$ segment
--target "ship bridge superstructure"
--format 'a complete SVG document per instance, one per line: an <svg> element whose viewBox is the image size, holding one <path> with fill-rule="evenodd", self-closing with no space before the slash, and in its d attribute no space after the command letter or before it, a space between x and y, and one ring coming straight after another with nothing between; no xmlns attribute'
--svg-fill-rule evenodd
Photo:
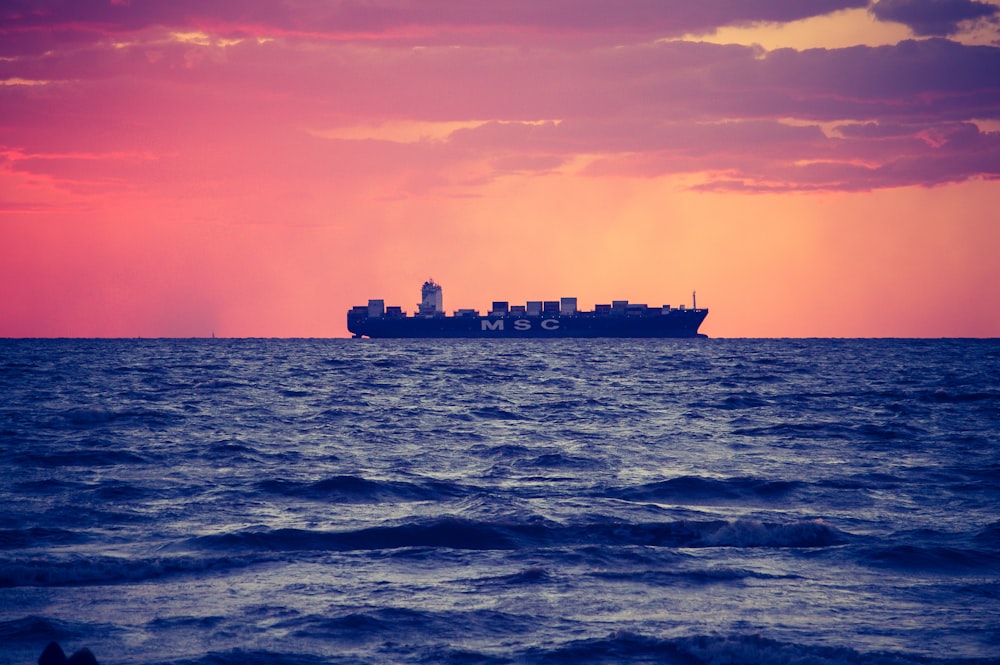
<svg viewBox="0 0 1000 665"><path fill-rule="evenodd" d="M444 315L443 300L443 291L441 286L432 279L428 279L422 286L421 291L421 301L417 306L419 315L427 316Z"/></svg>

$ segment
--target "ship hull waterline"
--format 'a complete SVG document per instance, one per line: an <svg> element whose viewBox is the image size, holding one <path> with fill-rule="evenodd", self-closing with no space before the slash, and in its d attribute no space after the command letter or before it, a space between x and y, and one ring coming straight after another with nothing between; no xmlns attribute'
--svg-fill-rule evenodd
<svg viewBox="0 0 1000 665"><path fill-rule="evenodd" d="M636 338L707 338L697 330L709 312L705 309L676 310L664 315L607 317L585 316L505 317L475 316L460 316L348 317L348 328L354 337L397 339L433 339L446 338L487 339Z"/></svg>

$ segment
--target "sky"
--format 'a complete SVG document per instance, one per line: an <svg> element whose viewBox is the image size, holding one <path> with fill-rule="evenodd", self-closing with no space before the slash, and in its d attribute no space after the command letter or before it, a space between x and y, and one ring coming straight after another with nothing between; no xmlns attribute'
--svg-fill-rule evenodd
<svg viewBox="0 0 1000 665"><path fill-rule="evenodd" d="M0 337L346 337L346 310L376 297L413 312L426 278L442 284L446 310L576 296L582 310L615 299L654 305L696 303L711 310L701 330L713 337L1000 337L1000 0L28 0L5 0L0 7Z"/></svg>

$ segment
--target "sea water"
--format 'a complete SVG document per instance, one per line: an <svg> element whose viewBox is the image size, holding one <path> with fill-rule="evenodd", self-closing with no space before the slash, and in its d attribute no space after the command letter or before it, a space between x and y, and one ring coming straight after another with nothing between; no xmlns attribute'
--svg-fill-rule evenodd
<svg viewBox="0 0 1000 665"><path fill-rule="evenodd" d="M70 652L88 646L103 664L341 663L1000 663L1000 340L625 340L495 341L221 340L0 340L0 664L32 664L51 639Z"/></svg>

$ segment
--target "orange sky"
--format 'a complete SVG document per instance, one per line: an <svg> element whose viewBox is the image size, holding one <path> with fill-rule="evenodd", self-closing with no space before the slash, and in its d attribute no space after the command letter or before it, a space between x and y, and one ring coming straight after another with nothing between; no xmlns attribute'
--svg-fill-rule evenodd
<svg viewBox="0 0 1000 665"><path fill-rule="evenodd" d="M567 0L554 0L545 12L526 0L492 8L454 1L301 3L292 11L268 2L119 2L18 2L0 15L0 336L346 336L345 310L375 296L413 311L422 281L431 276L444 286L445 308L487 308L492 300L578 298L582 308L619 298L652 304L689 304L692 290L711 312L701 331L716 337L885 336L1000 336L1000 109L998 4L959 0L932 17L914 0L872 4L851 0L670 3L586 1L593 15L579 16Z"/></svg>

